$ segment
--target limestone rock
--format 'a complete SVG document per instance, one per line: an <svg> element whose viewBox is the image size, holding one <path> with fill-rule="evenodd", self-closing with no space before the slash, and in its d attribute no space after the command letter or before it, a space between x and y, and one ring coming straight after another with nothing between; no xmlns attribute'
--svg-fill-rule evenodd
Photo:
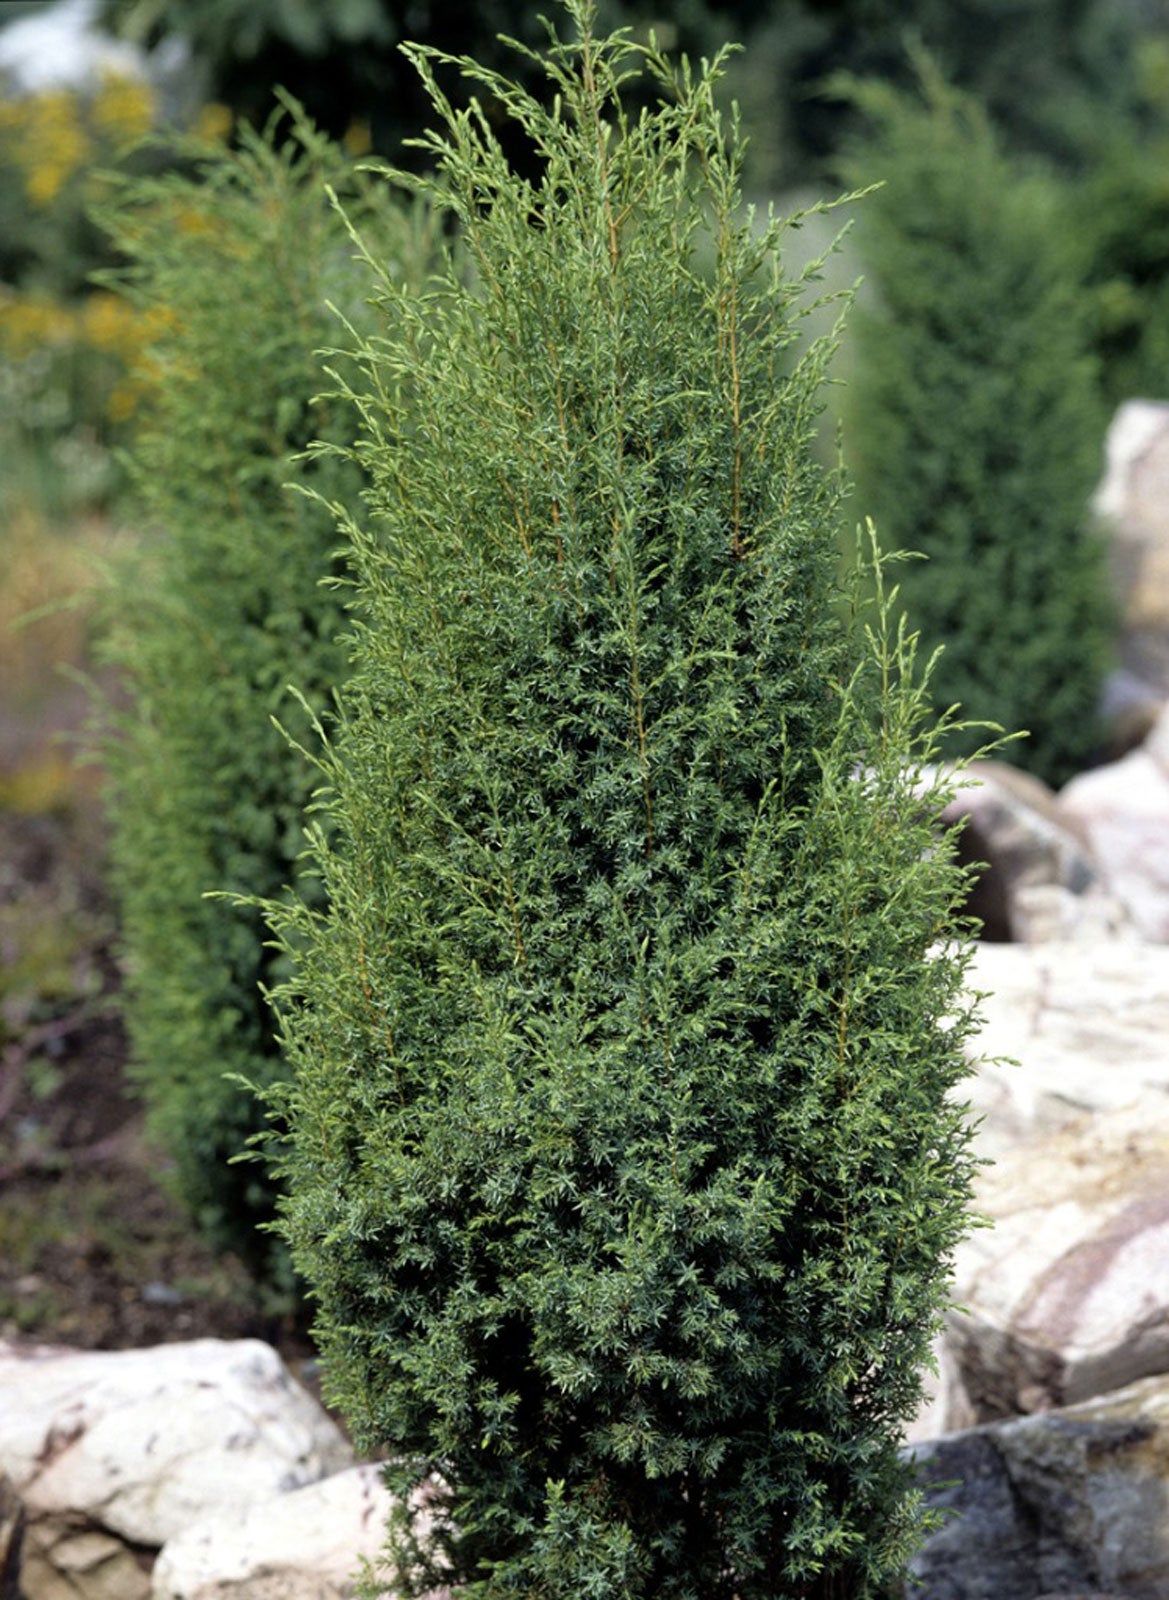
<svg viewBox="0 0 1169 1600"><path fill-rule="evenodd" d="M1082 774L1065 786L1058 798L1058 811L1067 826L1082 833L1108 890L1122 904L1138 932L1146 939L1169 943L1169 715L1163 714L1145 743L1120 760Z"/></svg>
<svg viewBox="0 0 1169 1600"><path fill-rule="evenodd" d="M84 1593L86 1600L133 1600L148 1593L148 1555L194 1521L221 1511L239 1517L250 1504L310 1483L352 1464L352 1453L332 1419L292 1380L274 1349L257 1340L226 1342L211 1339L122 1352L79 1352L68 1349L0 1344L0 1470L10 1477L29 1517L23 1577L31 1600L60 1600Z"/></svg>
<svg viewBox="0 0 1169 1600"><path fill-rule="evenodd" d="M1031 941L1097 936L1122 931L1128 919L1122 907L1104 888L1082 840L1060 815L1055 795L1041 780L1004 763L988 761L971 764L955 797L943 814L949 824L966 819L959 847L963 859L987 864L973 891L969 909L984 922L984 939Z"/></svg>
<svg viewBox="0 0 1169 1600"><path fill-rule="evenodd" d="M1169 1379L1153 1378L1073 1408L970 1430L915 1448L912 1454L931 1505L959 1513L930 1538L912 1568L923 1587L909 1591L918 1600L1108 1600L1111 1594L1131 1600L1162 1600L1169 1591Z"/></svg>
<svg viewBox="0 0 1169 1600"><path fill-rule="evenodd" d="M1095 510L1108 529L1112 570L1121 612L1121 657L1125 668L1164 693L1169 690L1169 404L1133 400L1119 407L1107 434L1105 474L1095 496Z"/></svg>
<svg viewBox="0 0 1169 1600"><path fill-rule="evenodd" d="M1154 1118L1169 1119L1169 947L1106 940L1094 943L1055 943L1032 946L979 944L969 975L971 988L987 993L982 1005L983 1028L970 1047L983 1061L964 1091L984 1120L979 1132L979 1153L996 1159L1024 1142L1070 1126L1086 1113L1119 1110L1146 1101Z"/></svg>
<svg viewBox="0 0 1169 1600"><path fill-rule="evenodd" d="M964 1310L950 1314L947 1345L976 1416L983 1420L1080 1401L1151 1374L1169 1371L1169 1118L1145 1102L1123 1111L1098 1114L1046 1139L1023 1145L983 1172L976 1185L975 1207L993 1226L976 1230L959 1248L955 1258L954 1299Z"/></svg>
<svg viewBox="0 0 1169 1600"><path fill-rule="evenodd" d="M359 1466L285 1495L252 1504L240 1512L225 1511L194 1524L166 1543L156 1564L153 1579L153 1600L347 1600L355 1592L351 1581L363 1558L375 1562L383 1547L390 1502L377 1465Z"/></svg>

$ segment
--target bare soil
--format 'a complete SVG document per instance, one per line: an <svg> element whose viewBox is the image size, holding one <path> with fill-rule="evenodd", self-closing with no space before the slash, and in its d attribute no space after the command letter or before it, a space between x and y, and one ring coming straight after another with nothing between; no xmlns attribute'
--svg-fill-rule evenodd
<svg viewBox="0 0 1169 1600"><path fill-rule="evenodd" d="M142 1113L126 1080L126 1045L119 1017L114 919L102 878L103 832L96 775L87 778L58 753L23 754L19 770L0 768L0 1337L107 1350L204 1336L268 1338L294 1359L310 1352L295 1313L267 1301L240 1261L210 1251L171 1192L167 1162L144 1136Z"/></svg>

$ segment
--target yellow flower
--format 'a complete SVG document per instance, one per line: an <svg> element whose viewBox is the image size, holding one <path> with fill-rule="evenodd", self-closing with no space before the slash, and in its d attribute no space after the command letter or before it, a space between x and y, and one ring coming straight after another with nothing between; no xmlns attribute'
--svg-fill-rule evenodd
<svg viewBox="0 0 1169 1600"><path fill-rule="evenodd" d="M127 379L114 384L107 399L106 412L108 419L115 424L124 423L132 417L142 399L143 389L141 385Z"/></svg>
<svg viewBox="0 0 1169 1600"><path fill-rule="evenodd" d="M59 346L69 343L76 337L77 327L76 320L70 310L45 296L24 295L0 293L0 346L10 357L21 358L44 346Z"/></svg>
<svg viewBox="0 0 1169 1600"><path fill-rule="evenodd" d="M369 153L372 148L371 128L368 120L355 120L349 124L343 136L343 146L350 156L359 157Z"/></svg>
<svg viewBox="0 0 1169 1600"><path fill-rule="evenodd" d="M95 125L104 133L121 142L126 142L142 137L152 126L155 113L154 97L150 86L142 80L127 75L106 71L102 76L101 84L93 100L92 113Z"/></svg>
<svg viewBox="0 0 1169 1600"><path fill-rule="evenodd" d="M56 89L30 95L20 104L21 120L14 143L16 158L24 170L26 191L32 203L43 207L51 204L72 175L90 159L92 145L81 121L77 96L69 90Z"/></svg>
<svg viewBox="0 0 1169 1600"><path fill-rule="evenodd" d="M193 131L197 137L208 142L218 143L225 142L231 133L233 119L231 110L225 105L215 102L209 102L201 108L195 120Z"/></svg>

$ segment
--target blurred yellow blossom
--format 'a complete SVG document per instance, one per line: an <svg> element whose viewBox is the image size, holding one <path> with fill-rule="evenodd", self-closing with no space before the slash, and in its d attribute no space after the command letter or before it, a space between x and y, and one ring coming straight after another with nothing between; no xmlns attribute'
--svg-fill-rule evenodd
<svg viewBox="0 0 1169 1600"><path fill-rule="evenodd" d="M43 207L51 204L71 177L91 157L92 145L82 121L80 101L76 93L63 89L53 89L30 95L17 104L24 109L23 125L10 130L17 135L15 157L24 170L26 193L35 205Z"/></svg>
<svg viewBox="0 0 1169 1600"><path fill-rule="evenodd" d="M348 125L343 136L343 145L349 156L360 157L369 153L372 148L371 126L367 120L355 120Z"/></svg>
<svg viewBox="0 0 1169 1600"><path fill-rule="evenodd" d="M47 296L38 294L21 294L0 288L0 348L5 354L20 359L41 348L65 346L76 338L77 322L72 310Z"/></svg>
<svg viewBox="0 0 1169 1600"><path fill-rule="evenodd" d="M92 103L93 118L98 130L120 142L128 142L140 138L150 130L155 116L154 96L149 85L143 80L125 75L106 72Z"/></svg>
<svg viewBox="0 0 1169 1600"><path fill-rule="evenodd" d="M107 401L106 412L110 421L116 425L127 422L136 411L145 391L142 385L127 379L116 383L111 390Z"/></svg>
<svg viewBox="0 0 1169 1600"><path fill-rule="evenodd" d="M110 292L101 291L90 294L82 306L80 317L82 339L93 348L107 353L123 355L136 352L141 342L141 315L125 300Z"/></svg>
<svg viewBox="0 0 1169 1600"><path fill-rule="evenodd" d="M209 102L201 108L195 120L193 131L198 138L210 142L218 143L225 142L229 136L232 128L232 113L228 107L217 102Z"/></svg>

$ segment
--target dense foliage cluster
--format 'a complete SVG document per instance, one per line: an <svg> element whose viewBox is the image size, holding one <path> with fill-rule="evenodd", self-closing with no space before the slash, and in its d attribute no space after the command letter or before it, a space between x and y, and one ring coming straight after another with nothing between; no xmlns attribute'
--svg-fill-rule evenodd
<svg viewBox="0 0 1169 1600"><path fill-rule="evenodd" d="M385 328L358 350L359 465L371 475L365 514L352 521L355 651L312 837L326 902L269 908L294 973L279 999L293 1075L275 1094L286 1237L317 1299L328 1380L364 1448L384 1450L403 1511L395 1535L398 1593L419 1593L445 1575L467 1600L805 1600L883 1595L915 1540L915 1502L896 1452L899 1425L913 1411L969 1184L968 1127L953 1097L971 1024L953 915L965 882L934 829L943 796L922 773L937 751L909 634L890 630L888 601L858 616L836 588L841 490L811 450L830 341L799 350L806 284L784 276L785 223L740 214L740 141L714 110L719 64L675 80L662 58L592 36L590 7L574 4L580 36L547 55L555 109L489 73L485 85L542 152L539 182L517 179L484 119L452 110L435 84L433 58L413 52L444 121L431 137L434 201L457 220L472 275L445 270L420 301L379 270ZM644 69L661 97L652 113L627 118L620 90Z"/></svg>
<svg viewBox="0 0 1169 1600"><path fill-rule="evenodd" d="M852 169L853 176L885 181L861 220L860 249L874 289L874 305L855 327L856 380L849 398L846 442L865 505L889 539L929 558L908 568L902 584L911 615L931 645L945 643L934 685L941 705L959 702L972 716L1031 731L1029 739L1006 746L1005 755L1057 784L1084 766L1096 747L1095 711L1106 657L1110 609L1103 546L1088 520L1088 502L1102 463L1103 415L1090 345L1090 308L1065 241L1056 197L1042 175L1022 172L1004 156L984 115L925 65L920 94L908 96L876 84L856 91L873 122L874 137Z"/></svg>
<svg viewBox="0 0 1169 1600"><path fill-rule="evenodd" d="M272 974L258 915L206 897L212 890L276 896L296 875L308 781L301 761L269 719L276 713L294 734L308 724L286 689L292 680L319 712L344 666L337 597L322 581L333 571L334 521L326 507L285 487L293 476L326 495L357 492L355 468L337 458L303 471L293 460L311 439L335 432L334 407L312 399L322 382L317 353L340 329L326 301L359 315L364 287L344 226L324 194L326 179L342 186L390 261L400 268L407 252L407 223L383 198L355 190L337 153L301 122L294 134L248 135L238 153L205 149L192 170L125 184L104 218L128 263L121 287L158 327L149 354L151 385L134 452L135 483L154 534L116 583L110 655L123 671L132 701L109 746L115 877L122 908L134 1068L155 1128L177 1165L180 1187L207 1229L243 1249L256 1242L252 1224L271 1212L270 1186L257 1165L229 1166L258 1120L251 1096L226 1073L265 1084L281 1067L259 984Z"/></svg>

